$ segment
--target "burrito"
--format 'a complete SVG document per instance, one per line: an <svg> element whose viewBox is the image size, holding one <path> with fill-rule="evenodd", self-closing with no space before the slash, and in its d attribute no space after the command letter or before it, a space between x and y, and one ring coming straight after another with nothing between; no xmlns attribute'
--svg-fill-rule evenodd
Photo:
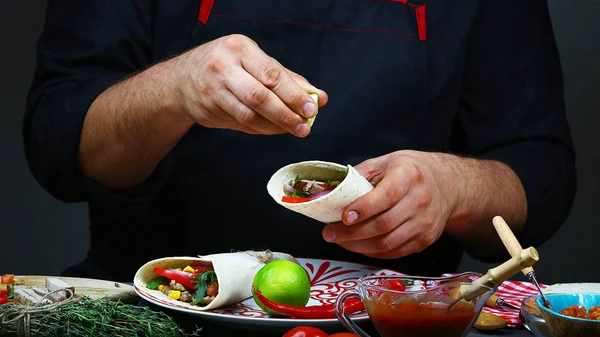
<svg viewBox="0 0 600 337"><path fill-rule="evenodd" d="M277 203L291 210L325 223L338 222L342 220L342 211L353 202L373 189L373 186L350 165L345 166L334 163L319 161L305 161L283 167L272 176L267 185L268 192Z"/></svg>
<svg viewBox="0 0 600 337"><path fill-rule="evenodd" d="M190 310L205 311L236 303L252 296L251 288L253 280L256 274L266 263L276 260L288 260L297 263L299 262L289 254L266 251L262 252L250 251L246 252L225 253L194 257L169 257L157 259L147 263L138 270L134 278L134 284L139 292L156 299L168 302L176 306Z"/></svg>

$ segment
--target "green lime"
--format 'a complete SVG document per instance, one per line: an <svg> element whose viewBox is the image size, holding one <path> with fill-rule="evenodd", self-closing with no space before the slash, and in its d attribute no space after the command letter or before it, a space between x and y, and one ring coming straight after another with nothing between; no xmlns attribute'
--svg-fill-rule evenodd
<svg viewBox="0 0 600 337"><path fill-rule="evenodd" d="M285 260L276 260L268 263L260 269L254 278L252 287L255 302L265 311L271 316L282 316L266 308L257 298L253 290L260 290L263 295L270 300L282 304L300 306L305 306L308 302L310 294L310 283L309 278L305 270L299 265L293 262Z"/></svg>
<svg viewBox="0 0 600 337"><path fill-rule="evenodd" d="M315 93L309 95L313 98L318 108L319 102L319 98L318 94L313 94ZM309 118L308 120L308 124L312 127L316 118L316 114L315 117Z"/></svg>

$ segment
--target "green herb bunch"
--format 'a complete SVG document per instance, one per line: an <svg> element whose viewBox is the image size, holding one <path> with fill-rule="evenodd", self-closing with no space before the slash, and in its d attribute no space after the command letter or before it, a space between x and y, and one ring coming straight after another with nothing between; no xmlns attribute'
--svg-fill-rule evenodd
<svg viewBox="0 0 600 337"><path fill-rule="evenodd" d="M82 299L65 303L47 310L39 309L44 307L15 305L15 304L0 306L0 336L11 336L54 337L59 336L80 337L100 337L109 336L113 337L128 336L139 337L143 336L178 337L188 336L170 317L163 313L153 311L148 308L111 301L106 298L94 300L84 296ZM29 323L27 328L24 318L29 314ZM21 319L13 319L20 315ZM24 330L29 328L29 334Z"/></svg>

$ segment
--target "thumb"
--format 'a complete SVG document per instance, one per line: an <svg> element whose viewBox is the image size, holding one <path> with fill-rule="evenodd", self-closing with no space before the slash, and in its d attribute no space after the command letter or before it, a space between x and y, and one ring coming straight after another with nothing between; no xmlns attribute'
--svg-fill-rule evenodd
<svg viewBox="0 0 600 337"><path fill-rule="evenodd" d="M328 100L328 96L326 92L313 86L307 79L300 75L286 68L287 71L297 84L305 91L309 93L314 93L318 95L318 108L322 107L327 104Z"/></svg>

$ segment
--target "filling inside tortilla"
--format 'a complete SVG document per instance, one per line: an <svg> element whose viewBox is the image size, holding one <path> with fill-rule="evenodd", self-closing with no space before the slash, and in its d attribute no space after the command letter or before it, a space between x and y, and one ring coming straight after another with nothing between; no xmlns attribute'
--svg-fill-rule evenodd
<svg viewBox="0 0 600 337"><path fill-rule="evenodd" d="M149 289L159 291L174 300L188 303L194 306L205 306L211 303L216 297L218 293L218 281L212 264L209 262L196 261L184 268L154 268L153 271L156 277L147 282L146 287Z"/></svg>
<svg viewBox="0 0 600 337"><path fill-rule="evenodd" d="M296 178L283 185L284 195L282 198L282 202L293 203L298 203L311 201L322 197L328 194L336 188L341 182L332 178L326 181L322 181L302 179L303 178L299 176L294 177Z"/></svg>

